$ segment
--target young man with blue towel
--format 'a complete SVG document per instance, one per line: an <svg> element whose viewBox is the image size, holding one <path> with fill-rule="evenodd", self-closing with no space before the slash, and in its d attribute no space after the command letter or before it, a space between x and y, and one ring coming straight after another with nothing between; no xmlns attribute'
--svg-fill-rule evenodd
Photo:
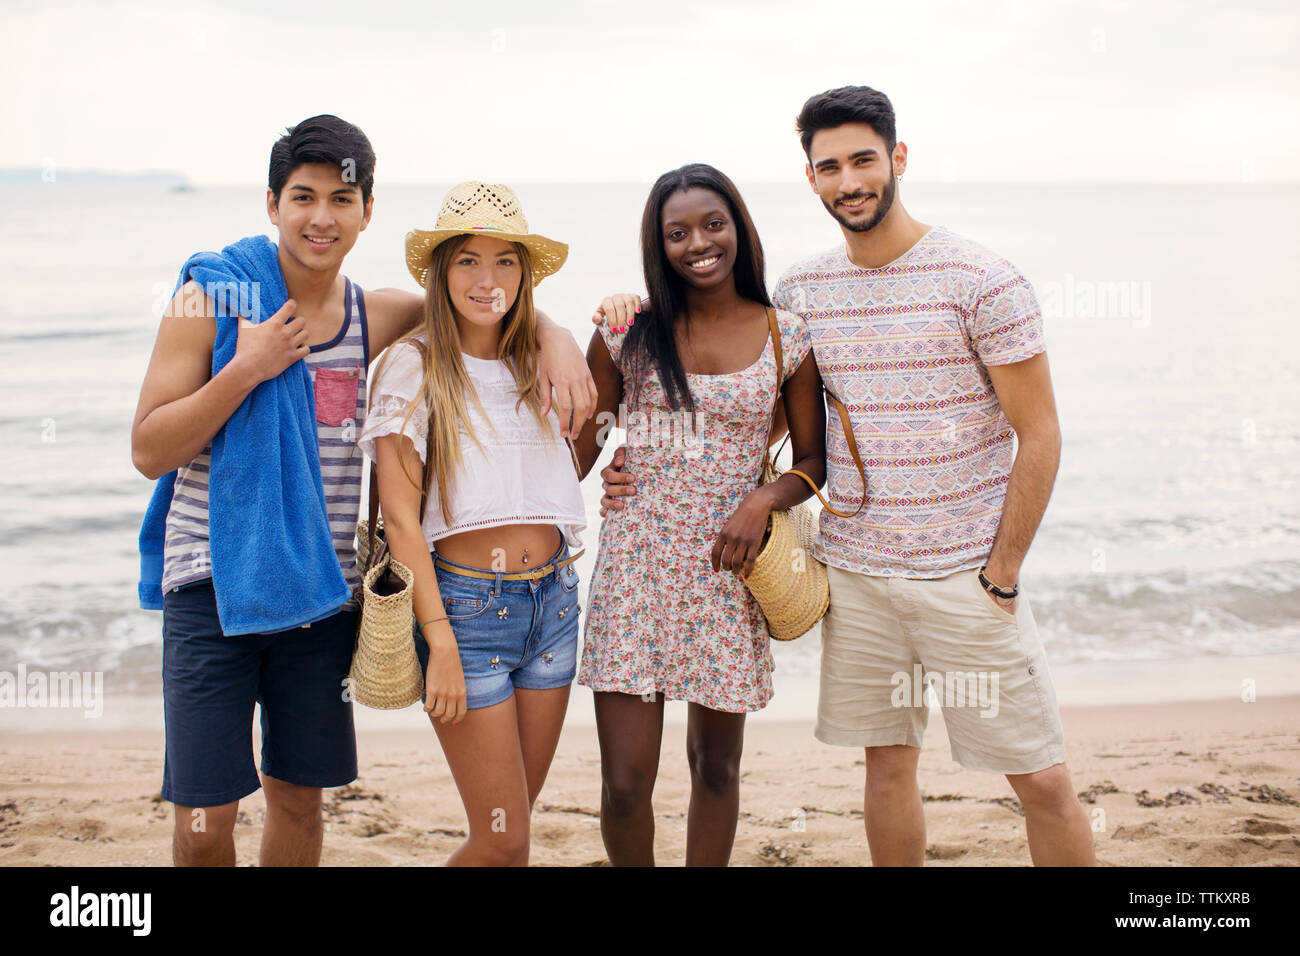
<svg viewBox="0 0 1300 956"><path fill-rule="evenodd" d="M270 163L266 206L280 242L257 236L187 260L161 323L132 428L132 461L145 476L159 480L141 528L141 607L163 610L163 678L166 750L162 796L176 806L172 856L176 865L234 865L233 831L240 799L264 786L267 806L260 855L261 865L317 865L322 846L321 789L349 784L357 775L355 731L345 684L357 631L359 577L353 539L359 510L363 459L355 440L366 411L366 378L370 361L421 320L423 296L393 289L365 293L340 273L342 262L373 215L374 152L361 129L328 114L302 121L274 143ZM544 397L554 387L557 412L577 430L591 413L596 391L573 336L538 315ZM261 705L262 758L260 780L251 749L253 704Z"/></svg>

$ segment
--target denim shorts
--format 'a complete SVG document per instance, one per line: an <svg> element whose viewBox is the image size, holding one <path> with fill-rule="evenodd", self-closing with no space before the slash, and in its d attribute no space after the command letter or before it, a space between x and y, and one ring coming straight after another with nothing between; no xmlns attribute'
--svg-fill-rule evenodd
<svg viewBox="0 0 1300 956"><path fill-rule="evenodd" d="M467 690L467 708L478 709L501 703L512 696L515 689L553 689L569 685L576 675L579 627L578 574L572 564L536 580L504 581L499 573L493 579L477 578L435 566L438 587L457 645ZM422 673L427 670L429 655L428 644L417 628L413 635ZM436 558L440 562L459 569L489 572ZM549 561L563 560L569 553L566 544Z"/></svg>
<svg viewBox="0 0 1300 956"><path fill-rule="evenodd" d="M357 779L357 755L352 706L345 692L357 630L358 611L348 609L305 627L276 633L227 636L221 631L211 578L166 592L163 610L163 682L165 745L162 798L185 807L211 807L234 802L256 791L261 783L254 763L251 732L255 704L260 704L261 770L267 776L309 788L339 787Z"/></svg>

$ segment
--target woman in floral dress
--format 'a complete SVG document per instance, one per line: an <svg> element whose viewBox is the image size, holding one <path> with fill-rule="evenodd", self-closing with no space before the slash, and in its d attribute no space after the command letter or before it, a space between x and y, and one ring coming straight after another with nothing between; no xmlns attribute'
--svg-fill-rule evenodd
<svg viewBox="0 0 1300 956"><path fill-rule="evenodd" d="M805 501L811 491L796 475L758 486L777 398L783 398L796 466L820 485L825 480L824 412L820 379L802 318L777 311L783 358L779 392L761 245L735 184L711 166L695 164L664 174L652 188L643 217L641 242L649 305L629 330L600 329L592 338L587 357L599 390L599 414L576 443L583 475L595 464L612 413L628 431L626 470L636 475L638 494L604 521L592 580L579 682L593 689L602 762L601 828L610 861L616 865L652 865L654 827L651 797L658 769L665 698L688 702L688 755L692 785L687 832L686 865L724 865L729 861L739 810L739 770L745 715L771 700L773 664L765 618L743 582L759 552L770 512Z"/></svg>

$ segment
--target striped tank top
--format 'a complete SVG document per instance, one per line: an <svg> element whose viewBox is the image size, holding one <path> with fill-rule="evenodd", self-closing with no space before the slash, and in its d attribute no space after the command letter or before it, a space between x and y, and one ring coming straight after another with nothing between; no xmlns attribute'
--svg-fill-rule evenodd
<svg viewBox="0 0 1300 956"><path fill-rule="evenodd" d="M345 578L354 595L345 607L354 609L361 582L356 566L354 537L358 519L364 457L356 441L366 414L366 382L369 359L366 313L363 292L345 278L345 318L339 333L330 341L312 346L306 359L313 385L322 478L333 543ZM179 469L165 527L162 587L163 592L212 577L208 521L208 484L211 450L210 442L190 463Z"/></svg>

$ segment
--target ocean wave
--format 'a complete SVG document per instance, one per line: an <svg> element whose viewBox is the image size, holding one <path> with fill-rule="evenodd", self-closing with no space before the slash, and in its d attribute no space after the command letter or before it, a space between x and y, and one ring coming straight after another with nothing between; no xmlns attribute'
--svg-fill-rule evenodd
<svg viewBox="0 0 1300 956"><path fill-rule="evenodd" d="M1050 661L1055 664L1219 656L1231 657L1300 652L1300 561L1279 561L1193 573L1165 571L1142 574L1038 575L1022 582ZM161 653L161 614L121 607L126 587L84 587L76 600L55 606L46 587L8 598L0 608L0 670L12 670L20 662L31 668L120 671L123 679L141 680L156 677ZM818 673L821 640L816 629L794 643L774 645L774 655L782 674L804 678Z"/></svg>

